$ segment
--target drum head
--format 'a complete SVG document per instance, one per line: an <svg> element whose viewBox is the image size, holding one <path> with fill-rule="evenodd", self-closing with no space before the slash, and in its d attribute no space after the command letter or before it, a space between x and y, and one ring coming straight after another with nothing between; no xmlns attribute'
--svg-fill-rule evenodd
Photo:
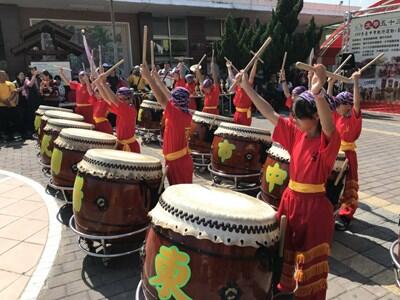
<svg viewBox="0 0 400 300"><path fill-rule="evenodd" d="M73 113L73 111L74 110L65 108L49 106L44 105L40 105L38 108L38 110L46 111L50 110L59 111L69 112Z"/></svg>
<svg viewBox="0 0 400 300"><path fill-rule="evenodd" d="M64 128L76 128L92 130L95 127L91 124L83 122L69 120L59 119L55 119L49 118L47 122L47 124L44 130L49 130L60 131Z"/></svg>
<svg viewBox="0 0 400 300"><path fill-rule="evenodd" d="M151 216L153 224L169 229L182 235L186 235L193 236L199 239L206 239L212 242L244 247L248 246L258 248L260 244L268 247L276 243L279 239L279 232L275 212L271 206L253 197L226 189L217 188L195 184L181 184L168 187L161 197L158 204L149 214Z"/></svg>
<svg viewBox="0 0 400 300"><path fill-rule="evenodd" d="M163 110L162 106L157 102L155 101L147 100L143 100L140 106L140 108L148 108L156 110Z"/></svg>
<svg viewBox="0 0 400 300"><path fill-rule="evenodd" d="M277 160L285 162L290 163L290 155L281 145L277 143L273 143L271 147L267 152L269 156L271 156Z"/></svg>
<svg viewBox="0 0 400 300"><path fill-rule="evenodd" d="M73 113L69 112L53 110L47 110L49 111L45 111L44 115L50 118L68 120L79 121L83 121L84 119L84 117L78 114Z"/></svg>
<svg viewBox="0 0 400 300"><path fill-rule="evenodd" d="M212 125L220 125L222 122L233 123L233 118L225 117L217 115L207 113L196 111L195 111L192 117L192 120L195 122L200 123L204 123Z"/></svg>
<svg viewBox="0 0 400 300"><path fill-rule="evenodd" d="M162 176L162 165L160 160L154 157L146 155L116 150L104 149L92 149L87 151L82 161L78 165L79 172L88 173L99 178L120 179L133 180L160 179Z"/></svg>
<svg viewBox="0 0 400 300"><path fill-rule="evenodd" d="M230 136L246 138L250 140L260 141L268 143L272 143L271 134L269 130L253 127L247 126L231 123L222 122L219 126L217 130L215 131L215 135L226 136L226 135Z"/></svg>

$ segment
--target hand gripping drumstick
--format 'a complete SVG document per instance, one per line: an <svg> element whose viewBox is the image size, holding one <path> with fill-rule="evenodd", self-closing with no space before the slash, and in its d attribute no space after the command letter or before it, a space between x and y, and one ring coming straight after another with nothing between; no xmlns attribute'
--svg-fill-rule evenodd
<svg viewBox="0 0 400 300"><path fill-rule="evenodd" d="M287 56L287 52L285 51L282 64L280 71L279 80L279 82L281 82L282 76L283 71L285 67Z"/></svg>
<svg viewBox="0 0 400 300"><path fill-rule="evenodd" d="M235 72L239 73L240 71L233 65L232 61L231 61L226 57L224 57L225 61L230 63Z"/></svg>
<svg viewBox="0 0 400 300"><path fill-rule="evenodd" d="M147 41L148 29L147 25L144 26L143 37L143 44L142 61L142 62L144 66L147 62Z"/></svg>
<svg viewBox="0 0 400 300"><path fill-rule="evenodd" d="M340 183L339 182L347 168L348 164L348 159L346 159L343 164L339 173L334 183L335 187L336 186Z"/></svg>
<svg viewBox="0 0 400 300"><path fill-rule="evenodd" d="M264 64L264 62L259 56L257 60L263 64ZM250 52L252 55L256 55L256 53L254 51L250 50Z"/></svg>
<svg viewBox="0 0 400 300"><path fill-rule="evenodd" d="M286 215L282 215L281 217L280 224L280 233L279 250L279 257L283 257L283 253L285 238L286 229L287 221Z"/></svg>
<svg viewBox="0 0 400 300"><path fill-rule="evenodd" d="M384 56L384 53L380 53L380 54L376 56L373 60L366 64L364 67L360 69L360 73L361 73L367 69L367 68L373 64L378 60Z"/></svg>
<svg viewBox="0 0 400 300"><path fill-rule="evenodd" d="M122 59L113 66L105 72L102 74L104 74L103 76L107 77L117 68L124 62L124 59ZM92 84L93 84L99 80L99 78L95 79L97 80L94 80Z"/></svg>
<svg viewBox="0 0 400 300"><path fill-rule="evenodd" d="M348 83L352 83L352 81L351 79L344 76L327 71L326 72L327 77L330 77L343 82ZM301 62L297 62L296 65L297 68L300 69L314 72L314 67L310 65Z"/></svg>

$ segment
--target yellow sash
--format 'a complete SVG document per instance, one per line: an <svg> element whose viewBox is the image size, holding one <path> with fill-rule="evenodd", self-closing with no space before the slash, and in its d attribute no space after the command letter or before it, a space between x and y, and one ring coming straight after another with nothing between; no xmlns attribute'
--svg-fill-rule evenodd
<svg viewBox="0 0 400 300"><path fill-rule="evenodd" d="M357 148L355 143L353 142L346 142L342 140L341 142L340 151L355 151L356 149Z"/></svg>
<svg viewBox="0 0 400 300"><path fill-rule="evenodd" d="M188 154L189 154L190 150L186 147L182 149L175 152L164 155L165 159L169 161L173 161L183 157Z"/></svg>
<svg viewBox="0 0 400 300"><path fill-rule="evenodd" d="M96 124L97 123L101 123L107 121L108 121L108 119L104 117L93 117L93 118Z"/></svg>
<svg viewBox="0 0 400 300"><path fill-rule="evenodd" d="M247 115L248 120L250 117L251 119L252 112L251 107L249 108L242 108L236 107L236 111L242 113L246 113Z"/></svg>
<svg viewBox="0 0 400 300"><path fill-rule="evenodd" d="M129 145L135 142L137 137L133 136L131 138L123 140L118 140L118 143L122 145L123 145L123 147L122 151L131 152L131 149Z"/></svg>
<svg viewBox="0 0 400 300"><path fill-rule="evenodd" d="M292 180L290 180L288 186L291 190L302 193L320 193L325 192L325 185L323 184L309 184L296 182Z"/></svg>

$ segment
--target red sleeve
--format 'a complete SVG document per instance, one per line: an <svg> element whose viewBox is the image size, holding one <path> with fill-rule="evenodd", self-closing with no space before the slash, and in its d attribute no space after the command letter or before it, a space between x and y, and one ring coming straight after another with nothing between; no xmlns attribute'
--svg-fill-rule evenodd
<svg viewBox="0 0 400 300"><path fill-rule="evenodd" d="M75 81L70 81L69 84L71 90L77 90L77 89L79 85L79 83Z"/></svg>
<svg viewBox="0 0 400 300"><path fill-rule="evenodd" d="M351 128L355 135L355 139L358 139L361 133L362 127L362 116L361 109L358 117L356 112L353 107L351 114Z"/></svg>
<svg viewBox="0 0 400 300"><path fill-rule="evenodd" d="M93 95L90 95L88 101L89 103L93 105L97 103L97 102L101 100L97 99L97 97Z"/></svg>
<svg viewBox="0 0 400 300"><path fill-rule="evenodd" d="M296 129L295 126L292 121L281 116L278 121L277 125L276 125L272 136L272 140L281 144L291 155L293 144L295 140Z"/></svg>
<svg viewBox="0 0 400 300"><path fill-rule="evenodd" d="M293 100L291 96L290 96L286 98L285 106L289 109L291 110L293 105Z"/></svg>
<svg viewBox="0 0 400 300"><path fill-rule="evenodd" d="M324 162L325 166L328 168L333 168L336 159L338 154L341 142L341 139L339 134L336 128L329 138L322 132L321 135L320 151L321 157Z"/></svg>

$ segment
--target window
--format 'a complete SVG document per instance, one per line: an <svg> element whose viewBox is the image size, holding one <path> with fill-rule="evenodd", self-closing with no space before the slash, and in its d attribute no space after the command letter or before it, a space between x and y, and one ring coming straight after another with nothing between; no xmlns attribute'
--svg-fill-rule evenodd
<svg viewBox="0 0 400 300"><path fill-rule="evenodd" d="M210 41L213 40L220 40L222 35L223 29L223 21L218 19L207 19L205 22L205 32L206 40Z"/></svg>

